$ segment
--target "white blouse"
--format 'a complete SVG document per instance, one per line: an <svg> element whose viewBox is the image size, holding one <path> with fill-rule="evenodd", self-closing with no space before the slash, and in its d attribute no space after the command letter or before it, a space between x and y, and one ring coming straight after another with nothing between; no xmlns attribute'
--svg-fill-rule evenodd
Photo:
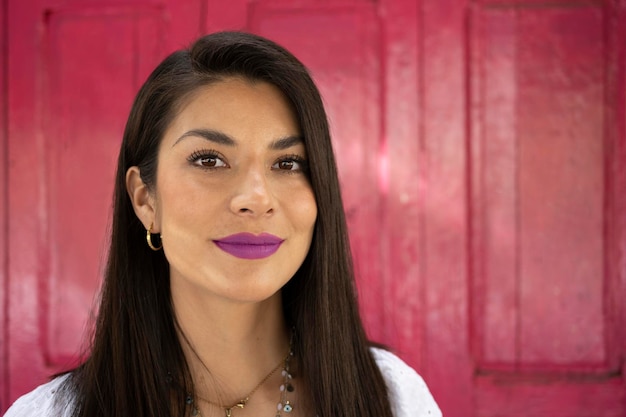
<svg viewBox="0 0 626 417"><path fill-rule="evenodd" d="M390 401L394 417L442 417L441 412L424 381L417 373L393 353L382 349L372 348L371 351L376 362L380 369L388 388ZM66 376L62 376L40 386L31 392L21 397L9 408L4 417L69 417L71 410L70 406L60 408L55 396Z"/></svg>

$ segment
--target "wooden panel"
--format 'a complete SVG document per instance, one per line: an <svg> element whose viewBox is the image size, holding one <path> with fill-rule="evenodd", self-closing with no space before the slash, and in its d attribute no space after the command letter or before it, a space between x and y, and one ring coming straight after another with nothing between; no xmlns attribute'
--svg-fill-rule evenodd
<svg viewBox="0 0 626 417"><path fill-rule="evenodd" d="M468 354L470 331L468 323L468 240L469 232L467 216L467 162L466 81L465 74L466 56L465 43L468 2L463 0L423 0L421 4L419 40L421 48L420 117L419 122L424 166L421 171L424 190L421 194L423 213L423 248L418 256L422 259L426 290L426 359L428 363L428 382L436 393L443 413L446 417L466 417L473 410L472 361Z"/></svg>
<svg viewBox="0 0 626 417"><path fill-rule="evenodd" d="M482 347L478 352L484 366L550 368L561 366L602 367L605 361L604 287L605 283L604 206L604 45L602 9L591 6L563 8L494 9L480 11L477 20L473 80L475 100L473 154L475 198L473 219L475 223L475 292L478 317Z"/></svg>
<svg viewBox="0 0 626 417"><path fill-rule="evenodd" d="M228 7L224 7L224 3L220 0L205 0L206 10L204 18L205 22L206 32L209 33L225 30L247 30L249 11L251 0L235 0L229 1Z"/></svg>
<svg viewBox="0 0 626 417"><path fill-rule="evenodd" d="M34 98L41 84L34 76L35 68L42 65L36 59L38 42L32 32L38 27L43 16L38 14L29 16L25 13L30 5L39 11L38 4L28 4L11 1L7 10L7 25L9 37L7 48L7 115L7 158L8 164L7 181L15 180L18 184L7 183L7 216L12 220L8 223L7 266L7 316L19 318L7 321L7 360L8 374L5 381L9 394L9 403L36 383L42 382L45 378L40 374L43 366L37 327L38 289L36 276L38 243L36 227L38 211L33 209L39 197L37 172L37 146L40 129L33 128L39 121L40 108L35 106ZM29 370L31 375L25 377L24 370ZM17 375L16 369L21 370L22 375Z"/></svg>
<svg viewBox="0 0 626 417"><path fill-rule="evenodd" d="M125 121L140 80L155 63L158 53L157 42L161 17L158 10L125 9L111 10L106 13L75 10L48 14L45 38L46 56L44 98L44 156L42 178L47 205L43 209L46 214L41 230L47 237L46 254L41 255L48 263L39 277L43 291L42 329L45 333L47 361L50 365L64 365L73 357L85 336L85 320L89 315L99 282L106 245L105 239L110 209L115 166Z"/></svg>
<svg viewBox="0 0 626 417"><path fill-rule="evenodd" d="M8 345L8 376L9 402L43 382L51 374L72 365L82 344L86 323L105 257L103 252L116 154L131 101L140 84L166 52L164 45L180 41L188 32L165 36L168 19L180 11L163 5L74 3L71 7L46 7L43 1L11 2L9 25L8 140L9 179L8 194L9 277L7 293L9 297Z"/></svg>
<svg viewBox="0 0 626 417"><path fill-rule="evenodd" d="M603 286L606 278L604 260L604 118L604 31L601 8L582 7L573 9L527 12L519 16L520 24L518 74L519 91L518 116L519 165L518 169L520 246L519 272L520 286L520 359L522 363L543 364L568 364L570 372L573 364L600 364L605 361L604 336L605 332ZM536 33L542 33L542 41L537 41Z"/></svg>
<svg viewBox="0 0 626 417"><path fill-rule="evenodd" d="M612 81L610 91L614 92L610 102L614 102L610 128L611 136L615 138L615 146L610 149L612 157L611 165L614 175L612 183L611 216L612 222L615 226L612 231L613 245L611 245L610 264L610 271L614 271L616 280L611 299L616 310L615 321L615 330L612 335L617 353L616 357L621 357L622 365L622 376L626 378L626 302L626 245L626 192L626 152L626 0L622 0L615 3L611 21L611 62L615 62L615 70L610 77Z"/></svg>
<svg viewBox="0 0 626 417"><path fill-rule="evenodd" d="M495 417L499 416L514 417L624 417L624 405L626 401L626 388L622 378L590 379L578 379L570 377L556 378L546 377L520 378L516 377L510 378L495 377L477 379L475 403L475 417Z"/></svg>
<svg viewBox="0 0 626 417"><path fill-rule="evenodd" d="M7 224L8 220L7 209L7 174L8 170L7 145L7 90L8 86L7 75L8 50L7 52L8 39L7 16L6 12L8 4L7 0L0 0L0 7L0 412L1 414L8 404L8 383L7 352L8 348L7 303L8 294L7 281Z"/></svg>
<svg viewBox="0 0 626 417"><path fill-rule="evenodd" d="M370 337L381 341L383 327L381 312L383 308L380 252L382 239L380 229L371 227L380 223L379 172L385 169L381 161L381 116L379 82L380 78L379 23L376 11L371 4L316 5L310 6L303 4L294 7L291 2L259 2L251 4L246 13L247 18L246 29L277 41L294 53L310 70L322 94L329 116L334 146L338 161L339 172L355 264L360 297L365 308L361 310Z"/></svg>
<svg viewBox="0 0 626 417"><path fill-rule="evenodd" d="M516 55L515 42L510 41L518 30L514 13L498 12L493 19L488 13L478 20L474 35L477 44L473 51L472 98L471 108L475 111L472 118L473 131L471 164L473 171L472 215L473 219L472 239L475 252L473 259L474 285L473 292L474 320L480 323L475 327L474 342L477 346L477 357L492 363L512 363L516 362L517 346L518 294L516 270L517 242L516 191L516 97L518 89L515 76Z"/></svg>
<svg viewBox="0 0 626 417"><path fill-rule="evenodd" d="M573 7L594 5L599 6L608 3L604 0L548 0L550 1L542 0L474 0L475 4L480 5L484 7L508 9L515 8L536 8L555 7Z"/></svg>
<svg viewBox="0 0 626 417"><path fill-rule="evenodd" d="M380 182L383 218L379 228L386 241L382 249L382 293L385 301L382 313L384 318L383 340L391 346L405 360L418 370L427 381L429 360L425 351L426 287L424 271L425 261L420 252L424 245L424 238L422 217L425 192L424 172L426 159L423 150L424 143L419 133L421 115L419 111L420 69L418 65L421 59L419 45L418 2L411 0L386 0L379 3L386 14L382 26L384 78L380 81L384 96L382 106L384 113L381 159L386 164Z"/></svg>
<svg viewBox="0 0 626 417"><path fill-rule="evenodd" d="M615 37L609 16L616 16L616 3L576 2L559 7L558 2L548 4L512 3L476 7L471 23L472 186L473 258L472 316L474 332L473 348L477 361L475 398L476 416L624 416L626 400L623 361L623 274L619 252L624 245L623 192L615 186L624 181L617 166L623 165L623 138L615 133L624 115L614 116L613 109L623 100L610 93L624 82L624 72L614 71L623 46Z"/></svg>
<svg viewBox="0 0 626 417"><path fill-rule="evenodd" d="M607 272L612 279L606 289L607 295L607 308L613 327L607 337L609 344L609 359L615 358L616 368L621 365L622 377L626 376L626 302L626 232L626 162L626 0L614 1L606 14L608 30L608 60L610 64L607 73L607 136L609 140L607 146L608 181L607 188L610 192L607 197L607 213L610 225L607 229L608 247L608 261Z"/></svg>

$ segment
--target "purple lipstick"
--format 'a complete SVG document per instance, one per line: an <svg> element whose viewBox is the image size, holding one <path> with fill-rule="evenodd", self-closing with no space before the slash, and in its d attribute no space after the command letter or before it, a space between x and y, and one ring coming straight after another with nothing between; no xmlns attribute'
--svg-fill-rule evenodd
<svg viewBox="0 0 626 417"><path fill-rule="evenodd" d="M276 252L284 240L276 236L267 233L263 233L259 235L255 235L250 233L239 233L215 240L213 241L219 248L233 256L244 259L260 259L268 257Z"/></svg>

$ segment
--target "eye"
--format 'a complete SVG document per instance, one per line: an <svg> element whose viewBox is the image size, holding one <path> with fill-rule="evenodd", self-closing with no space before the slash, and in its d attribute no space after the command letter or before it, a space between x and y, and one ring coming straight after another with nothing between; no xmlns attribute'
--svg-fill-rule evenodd
<svg viewBox="0 0 626 417"><path fill-rule="evenodd" d="M306 172L307 168L306 160L300 156L294 155L290 155L280 159L272 165L272 168L277 170L291 172Z"/></svg>
<svg viewBox="0 0 626 417"><path fill-rule="evenodd" d="M188 161L197 166L210 169L224 167L228 167L228 164L224 161L224 157L215 151L204 151L195 151L189 156Z"/></svg>

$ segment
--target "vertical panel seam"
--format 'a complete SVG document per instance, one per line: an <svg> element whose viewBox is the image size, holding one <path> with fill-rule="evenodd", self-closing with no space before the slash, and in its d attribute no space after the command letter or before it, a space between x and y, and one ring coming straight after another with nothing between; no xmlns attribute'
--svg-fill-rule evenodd
<svg viewBox="0 0 626 417"><path fill-rule="evenodd" d="M421 288L420 303L422 313L420 319L425 339L429 333L427 316L428 298L428 261L426 241L425 206L427 188L423 185L428 183L428 167L425 137L424 112L424 88L425 84L424 75L424 5L424 0L420 0L416 13L417 29L414 35L417 39L416 46L417 50L416 67L416 80L418 92L416 96L417 112L417 123L416 130L417 134L418 164L418 175L423 177L418 179L417 223L418 231L418 253L424 255L418 262L419 288ZM419 354L424 370L424 377L428 378L429 371L428 344L428 340L422 340Z"/></svg>
<svg viewBox="0 0 626 417"><path fill-rule="evenodd" d="M388 285L390 274L390 236L389 229L390 225L388 200L389 196L388 188L389 184L389 164L385 163L380 169L385 170L385 183L381 184L380 171L377 172L378 214L382 225L381 229L384 234L378 255L379 259L378 278L382 296L380 301L382 322L380 324L384 332L382 336L387 340L391 340L394 335L390 334L390 324L394 321L389 319L389 315L386 302L390 299ZM389 150L387 133L387 86L386 79L387 75L388 43L379 4L374 3L377 40L378 66L378 84L376 92L380 101L380 111L381 115L378 134L379 138L378 153L388 162Z"/></svg>
<svg viewBox="0 0 626 417"><path fill-rule="evenodd" d="M0 6L2 8L0 24L2 32L0 36L1 41L0 48L0 56L2 56L2 75L0 79L1 89L4 93L2 100L0 119L0 144L2 160L0 162L0 168L2 172L0 176L1 186L0 203L2 207L0 221L0 238L3 242L0 265L0 278L0 318L2 322L0 337L3 337L0 346L0 385L2 389L0 393L0 410L5 409L9 391L8 358L8 351L7 344L9 340L8 335L8 249L8 164L8 62L9 43L8 38L9 33L8 26L8 0L3 0Z"/></svg>
<svg viewBox="0 0 626 417"><path fill-rule="evenodd" d="M520 145L518 125L519 117L519 102L516 97L514 104L514 124L513 131L515 132L514 143L514 206L514 225L515 247L514 251L515 255L514 263L515 297L515 305L514 309L516 313L515 328L515 353L514 351L515 361L514 366L518 371L521 366L521 352L522 314L521 310L522 305L521 261L522 255L521 234L521 219L520 206L521 202L520 191ZM515 47L515 52L513 57L515 70L514 74L515 86L519 85L518 77L519 73L517 64L518 60L519 46L519 38L518 34L519 26L519 9L513 10L514 16L514 21L516 26L514 31L515 35L514 43Z"/></svg>

